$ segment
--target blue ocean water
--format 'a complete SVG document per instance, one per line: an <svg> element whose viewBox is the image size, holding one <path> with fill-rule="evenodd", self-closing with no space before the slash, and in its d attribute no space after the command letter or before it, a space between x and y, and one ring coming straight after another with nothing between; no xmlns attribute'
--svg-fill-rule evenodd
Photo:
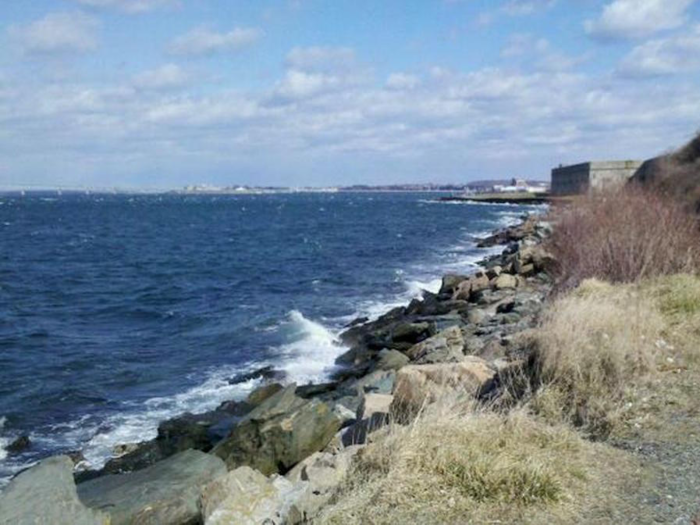
<svg viewBox="0 0 700 525"><path fill-rule="evenodd" d="M21 456L10 456L0 447L0 478L48 454L81 449L94 467L99 467L117 444L154 438L158 422L186 411L200 412L214 408L224 400L243 397L256 383L230 384L229 378L269 363L285 371L290 382L323 381L342 349L335 338L344 325L359 315L375 316L420 294L421 289L435 289L444 271L468 272L485 252L474 248L474 238L517 219L528 207L435 203L435 194L353 193L248 196L116 195L0 195L0 446L28 433L34 446Z"/></svg>

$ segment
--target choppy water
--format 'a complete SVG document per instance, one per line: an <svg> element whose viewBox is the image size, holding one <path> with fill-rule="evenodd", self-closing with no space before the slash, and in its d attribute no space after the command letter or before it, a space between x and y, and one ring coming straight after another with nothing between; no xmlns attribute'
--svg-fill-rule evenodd
<svg viewBox="0 0 700 525"><path fill-rule="evenodd" d="M311 194L255 196L175 196L57 195L0 196L0 479L48 454L84 448L92 466L100 466L116 444L153 438L159 421L186 411L199 412L215 408L223 400L241 397L256 385L252 382L231 386L228 378L269 363L287 372L290 382L323 381L342 349L335 340L343 325L358 315L375 316L420 294L421 289L436 289L443 271L468 271L484 253L474 249L474 237L515 220L527 207L434 203L430 194ZM4 447L22 433L30 435L34 448L19 456L8 456Z"/></svg>

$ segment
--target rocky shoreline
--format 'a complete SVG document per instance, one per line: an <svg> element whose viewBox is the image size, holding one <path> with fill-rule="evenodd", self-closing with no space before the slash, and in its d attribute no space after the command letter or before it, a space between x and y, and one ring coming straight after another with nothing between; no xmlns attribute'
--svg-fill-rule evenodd
<svg viewBox="0 0 700 525"><path fill-rule="evenodd" d="M254 376L235 378L231 381L259 379L264 383L245 400L225 402L214 411L198 415L188 414L160 423L156 439L125 447L99 471L81 470L81 455L52 457L17 475L0 495L0 523L77 523L145 524L304 523L314 518L349 471L353 456L361 451L371 434L391 421L401 424L409 420L426 405L447 392L487 401L498 398L504 377L527 358L528 331L534 328L552 283L547 270L553 262L540 243L549 233L549 225L535 217L524 217L520 224L500 230L480 242L479 247L505 246L501 254L486 258L473 275L444 275L440 291L390 311L376 320L359 319L350 324L340 339L350 349L338 358L339 368L328 383L311 385L284 385L273 369L260 369Z"/></svg>

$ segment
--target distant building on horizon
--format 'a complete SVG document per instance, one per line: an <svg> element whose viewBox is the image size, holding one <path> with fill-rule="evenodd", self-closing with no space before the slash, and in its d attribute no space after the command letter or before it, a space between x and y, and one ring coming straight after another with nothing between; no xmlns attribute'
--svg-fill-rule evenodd
<svg viewBox="0 0 700 525"><path fill-rule="evenodd" d="M570 195L586 193L591 190L603 191L621 187L634 175L644 162L636 160L627 160L623 161L608 161L588 162L566 166L561 165L551 171L551 194L556 195Z"/></svg>

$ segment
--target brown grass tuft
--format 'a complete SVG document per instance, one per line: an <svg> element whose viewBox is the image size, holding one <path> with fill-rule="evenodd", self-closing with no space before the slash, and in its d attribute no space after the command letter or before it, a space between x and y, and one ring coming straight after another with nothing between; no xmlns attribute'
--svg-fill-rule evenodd
<svg viewBox="0 0 700 525"><path fill-rule="evenodd" d="M653 376L660 359L659 345L665 325L661 314L650 297L640 293L636 286L613 286L590 279L567 296L561 297L553 303L545 314L538 335L538 342L535 357L538 382L541 386L531 403L535 411L549 420L569 422L598 437L607 436L615 426L621 408L634 389Z"/></svg>
<svg viewBox="0 0 700 525"><path fill-rule="evenodd" d="M330 524L461 523L541 523L544 515L548 523L569 523L594 491L605 484L600 482L605 478L608 488L616 483L611 478L613 465L620 465L620 454L603 446L589 443L565 426L549 426L518 410L506 416L490 413L469 413L443 404L425 413L410 427L392 427L387 434L364 450L349 477L346 485L317 522Z"/></svg>

